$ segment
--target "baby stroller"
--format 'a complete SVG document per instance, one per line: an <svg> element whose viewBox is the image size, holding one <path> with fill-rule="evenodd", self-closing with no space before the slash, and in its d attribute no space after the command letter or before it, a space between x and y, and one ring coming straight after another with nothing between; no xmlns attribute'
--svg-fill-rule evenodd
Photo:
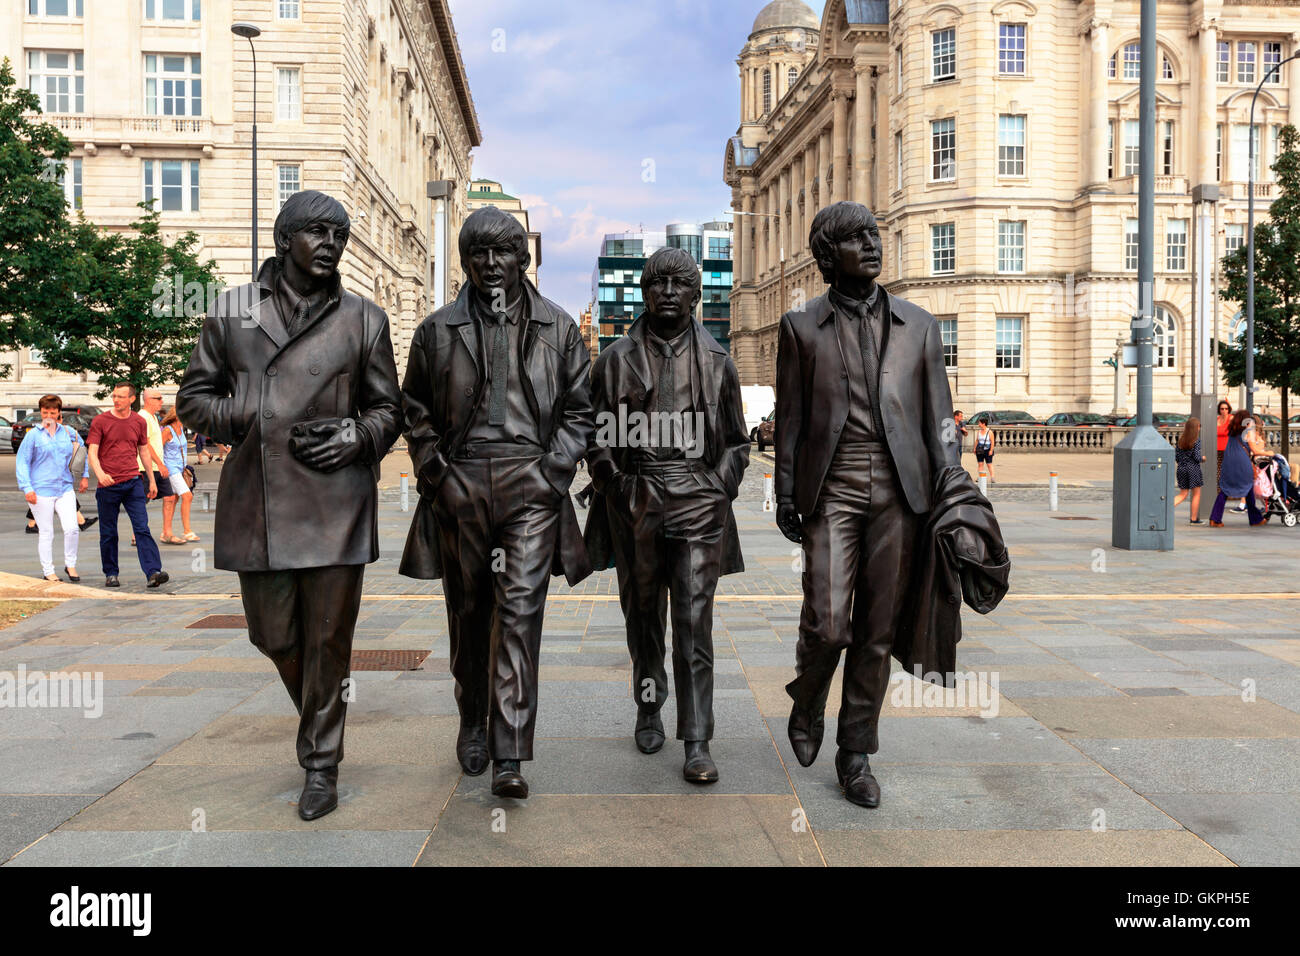
<svg viewBox="0 0 1300 956"><path fill-rule="evenodd" d="M1290 480L1290 469L1286 459L1279 455L1254 457L1254 462L1260 471L1256 484L1257 505L1266 518L1278 514L1284 526L1291 528L1300 524L1300 492ZM1267 479L1263 483L1270 494L1262 495L1257 493L1262 479Z"/></svg>

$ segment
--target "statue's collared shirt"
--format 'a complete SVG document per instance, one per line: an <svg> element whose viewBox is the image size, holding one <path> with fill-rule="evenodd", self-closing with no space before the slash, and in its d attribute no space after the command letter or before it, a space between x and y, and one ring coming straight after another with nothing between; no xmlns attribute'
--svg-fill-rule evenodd
<svg viewBox="0 0 1300 956"><path fill-rule="evenodd" d="M859 321L865 318L882 356L884 348L884 296L879 284L874 284L872 293L865 301L851 298L834 289L830 290L828 298L834 310L837 334L846 365L850 395L849 412L840 441L847 442L883 441L883 436L877 435L872 419L869 394Z"/></svg>
<svg viewBox="0 0 1300 956"><path fill-rule="evenodd" d="M304 297L291 287L282 269L277 268L274 273L272 297L276 314L286 334L292 337L308 323L313 315L318 315L324 306L340 298L340 280L337 271L326 285Z"/></svg>
<svg viewBox="0 0 1300 956"><path fill-rule="evenodd" d="M671 376L674 384L669 411L671 427L664 426L661 419L659 427L651 427L653 447L639 450L637 458L659 460L676 460L685 459L686 438L700 439L690 429L694 429L694 328L693 323L671 340L663 340L647 327L644 339L652 382L655 386L647 410L653 412L662 409L658 383L663 380L666 360L665 347L671 350Z"/></svg>
<svg viewBox="0 0 1300 956"><path fill-rule="evenodd" d="M472 310L478 329L483 372L482 398L466 431L464 442L464 451L472 457L475 444L519 444L521 455L538 454L543 447L535 418L527 400L521 376L521 336L529 318L526 297L521 293L515 300L505 305L504 310L508 346L506 363L505 414L503 424L490 424L490 408L493 379L494 351L499 317L483 304L475 293L471 295Z"/></svg>

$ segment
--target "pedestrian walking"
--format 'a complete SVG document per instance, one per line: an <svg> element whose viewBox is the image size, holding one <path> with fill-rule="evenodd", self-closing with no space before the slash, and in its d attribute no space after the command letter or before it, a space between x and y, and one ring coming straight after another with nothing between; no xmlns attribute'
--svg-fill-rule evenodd
<svg viewBox="0 0 1300 956"><path fill-rule="evenodd" d="M1231 404L1225 400L1221 400L1217 408L1217 467L1220 474L1222 470L1223 459L1229 436L1228 429L1232 418L1233 412Z"/></svg>
<svg viewBox="0 0 1300 956"><path fill-rule="evenodd" d="M964 440L968 433L968 429L964 423L964 415L962 411L956 409L953 414L955 429L955 441L951 447L952 464L960 465Z"/></svg>
<svg viewBox="0 0 1300 956"><path fill-rule="evenodd" d="M165 414L160 425L163 438L163 458L170 475L166 492L163 496L163 519L161 542L170 545L181 545L201 539L192 531L190 520L193 495L187 480L187 455L184 428L174 407ZM177 537L172 533L173 519L178 502L180 506L184 537Z"/></svg>
<svg viewBox="0 0 1300 956"><path fill-rule="evenodd" d="M158 493L145 419L130 408L137 392L130 383L119 383L111 390L113 409L96 416L92 421L87 442L90 464L97 477L96 497L100 521L100 552L106 587L119 588L118 541L117 522L119 510L126 509L136 539L138 559L151 588L156 588L170 579L162 569L158 547L148 529L146 503Z"/></svg>
<svg viewBox="0 0 1300 956"><path fill-rule="evenodd" d="M1177 483L1180 490L1174 501L1175 508L1191 495L1190 524L1201 524L1199 517L1201 490L1204 484L1201 464L1206 460L1202 453L1200 434L1200 420L1191 416L1187 421L1175 449L1175 457L1177 468Z"/></svg>
<svg viewBox="0 0 1300 956"><path fill-rule="evenodd" d="M975 451L977 463L982 466L986 465L990 482L994 482L993 471L993 461L995 445L995 438L989 426L987 418L982 416L977 423L978 428L975 440Z"/></svg>
<svg viewBox="0 0 1300 956"><path fill-rule="evenodd" d="M73 583L81 581L76 568L80 529L76 517L76 501L73 487L75 474L79 480L79 490L85 492L88 486L89 467L85 457L85 445L74 429L60 423L62 402L58 395L48 394L41 397L38 403L41 419L41 426L27 430L19 447L15 469L17 482L34 516L38 530L38 554L44 579L54 582L62 580L54 571L52 548L55 512L63 528L65 572Z"/></svg>
<svg viewBox="0 0 1300 956"><path fill-rule="evenodd" d="M1249 428L1254 428L1254 419L1245 409L1234 414L1229 424L1229 438L1225 449L1219 482L1219 491L1210 516L1210 526L1223 527L1222 519L1227 498L1244 498L1251 526L1263 525L1267 520L1255 505L1254 484L1255 471L1248 446L1242 434Z"/></svg>

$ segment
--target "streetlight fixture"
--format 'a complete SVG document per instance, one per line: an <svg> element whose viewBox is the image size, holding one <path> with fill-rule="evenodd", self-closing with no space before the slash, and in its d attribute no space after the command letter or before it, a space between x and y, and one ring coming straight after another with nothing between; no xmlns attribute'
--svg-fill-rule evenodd
<svg viewBox="0 0 1300 956"><path fill-rule="evenodd" d="M256 280L258 269L258 201L257 164L257 128L256 119L257 97L257 73L255 48L252 41L263 32L256 24L240 21L232 24L231 31L234 35L247 39L252 52L253 66L252 135L252 205L251 209L252 257L251 270L253 279Z"/></svg>
<svg viewBox="0 0 1300 956"><path fill-rule="evenodd" d="M1245 364L1246 411L1253 413L1254 391L1254 279L1255 257L1254 212L1255 184L1254 170L1255 160L1255 129L1254 116L1256 101L1262 87L1274 73L1280 73L1281 66L1288 61L1300 58L1300 50L1297 50L1268 69L1256 88L1251 101L1249 132L1248 189L1247 273L1246 330L1247 338Z"/></svg>

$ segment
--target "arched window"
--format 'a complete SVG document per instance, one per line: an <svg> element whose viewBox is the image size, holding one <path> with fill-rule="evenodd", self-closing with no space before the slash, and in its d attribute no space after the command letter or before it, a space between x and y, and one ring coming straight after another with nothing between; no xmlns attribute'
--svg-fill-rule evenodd
<svg viewBox="0 0 1300 956"><path fill-rule="evenodd" d="M1135 42L1126 45L1123 49L1122 56L1123 80L1140 80L1141 48L1139 43Z"/></svg>
<svg viewBox="0 0 1300 956"><path fill-rule="evenodd" d="M770 111L772 106L772 72L770 68L763 71L763 85L762 89L763 103L763 112L766 113Z"/></svg>
<svg viewBox="0 0 1300 956"><path fill-rule="evenodd" d="M788 71L787 88L793 88L798 78L799 74L798 68L790 67Z"/></svg>
<svg viewBox="0 0 1300 956"><path fill-rule="evenodd" d="M1156 306L1154 312L1153 328L1154 368L1176 368L1176 346L1177 330L1175 318L1161 306Z"/></svg>
<svg viewBox="0 0 1300 956"><path fill-rule="evenodd" d="M1229 341L1234 345L1244 345L1246 333L1246 322L1244 312L1239 310L1233 317L1229 325Z"/></svg>
<svg viewBox="0 0 1300 956"><path fill-rule="evenodd" d="M1167 55L1162 55L1162 80L1173 80L1175 77L1173 65Z"/></svg>

